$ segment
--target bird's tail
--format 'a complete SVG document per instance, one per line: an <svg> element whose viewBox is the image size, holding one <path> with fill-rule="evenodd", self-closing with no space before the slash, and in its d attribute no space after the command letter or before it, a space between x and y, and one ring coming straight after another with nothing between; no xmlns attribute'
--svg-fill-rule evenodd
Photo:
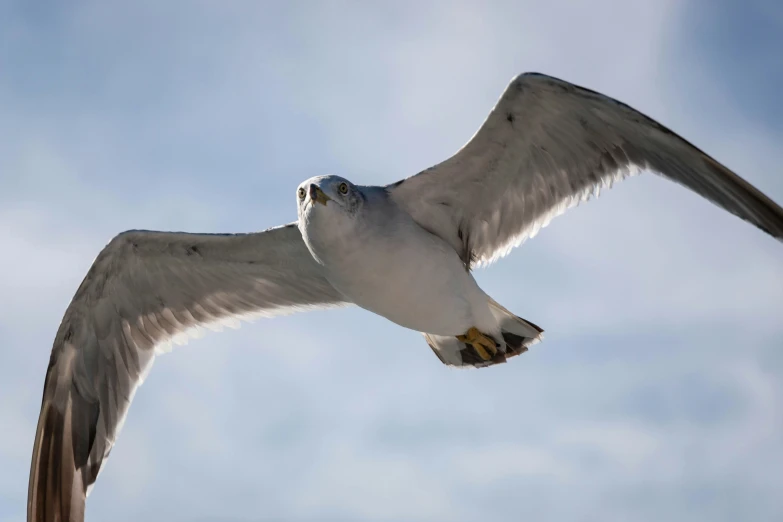
<svg viewBox="0 0 783 522"><path fill-rule="evenodd" d="M478 358L474 351L453 336L442 336L424 333L425 339L433 351L444 364L457 367L484 367L506 362L508 358L524 353L528 348L542 339L543 335L543 330L535 324L515 315L489 297L489 306L501 329L502 341L496 340L501 346L496 357L489 361L485 361Z"/></svg>

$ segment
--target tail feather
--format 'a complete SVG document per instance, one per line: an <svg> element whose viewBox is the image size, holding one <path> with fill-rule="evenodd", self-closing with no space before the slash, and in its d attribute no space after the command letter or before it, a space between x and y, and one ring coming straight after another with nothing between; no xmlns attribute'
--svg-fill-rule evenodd
<svg viewBox="0 0 783 522"><path fill-rule="evenodd" d="M509 357L513 357L527 351L529 347L540 341L543 336L543 329L533 323L515 315L489 297L490 310L497 320L501 330L503 340L495 339L500 347L497 355L491 361L484 361L476 354L474 350L453 336L443 336L424 333L425 339L430 347L439 359L446 365L465 368L474 367L484 367L506 362Z"/></svg>
<svg viewBox="0 0 783 522"><path fill-rule="evenodd" d="M514 314L498 303L493 299L489 297L489 303L491 311L498 321L504 336L504 341L507 334L528 339L526 346L530 346L538 342L542 339L544 330L535 324L520 317ZM507 344L510 341L506 340Z"/></svg>

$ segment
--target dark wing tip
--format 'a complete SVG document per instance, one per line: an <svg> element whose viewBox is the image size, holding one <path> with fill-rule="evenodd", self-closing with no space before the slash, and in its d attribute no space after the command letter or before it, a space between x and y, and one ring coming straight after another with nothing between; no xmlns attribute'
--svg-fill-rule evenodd
<svg viewBox="0 0 783 522"><path fill-rule="evenodd" d="M702 153L703 160L714 174L731 188L733 188L732 192L742 204L738 207L726 209L744 220L749 222L767 234L783 242L783 208L746 180L733 172L706 154Z"/></svg>
<svg viewBox="0 0 783 522"><path fill-rule="evenodd" d="M33 451L28 489L27 522L83 522L87 486L94 481L95 474L88 465L88 458L94 435L94 426L98 405L87 402L71 389L65 402L65 408L58 407L55 401L45 398L43 402L37 428ZM84 437L84 428L88 436Z"/></svg>

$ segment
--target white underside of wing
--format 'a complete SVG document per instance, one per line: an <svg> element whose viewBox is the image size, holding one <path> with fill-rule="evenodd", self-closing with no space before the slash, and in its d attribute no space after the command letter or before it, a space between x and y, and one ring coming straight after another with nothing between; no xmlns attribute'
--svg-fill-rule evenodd
<svg viewBox="0 0 783 522"><path fill-rule="evenodd" d="M230 315L183 329L170 337L156 344L154 348L155 356L163 355L172 352L174 347L187 345L191 339L202 339L208 329L213 332L222 332L224 328L239 329L243 322L251 323L261 319L290 315L296 313L348 306L349 302L330 304L285 306L269 310ZM149 314L139 319L139 326L142 327L145 320L157 325L157 319L154 314ZM164 308L160 313L165 319L175 322L176 318L169 308ZM152 360L140 377L139 386L143 383L152 365ZM188 316L195 323L197 322L186 309L177 314ZM199 313L206 314L205 310L199 304L194 306ZM123 321L123 327L127 328L129 322ZM133 339L128 334L127 339Z"/></svg>
<svg viewBox="0 0 783 522"><path fill-rule="evenodd" d="M637 166L633 165L618 170L610 176L605 177L600 184L589 186L564 200L543 214L528 227L522 230L520 234L516 235L493 251L491 256L478 258L474 267L485 267L504 257L527 240L533 238L556 218L567 211L592 198L597 198L603 189L610 189L617 182L641 173L643 169Z"/></svg>

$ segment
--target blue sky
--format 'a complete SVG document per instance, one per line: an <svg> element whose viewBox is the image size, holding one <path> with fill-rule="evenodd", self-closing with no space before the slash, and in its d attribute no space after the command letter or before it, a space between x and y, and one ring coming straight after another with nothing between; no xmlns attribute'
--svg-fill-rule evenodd
<svg viewBox="0 0 783 522"><path fill-rule="evenodd" d="M708 520L782 520L783 475L783 249L779 243L681 188L647 174L624 182L594 201L567 213L505 259L475 274L483 289L511 310L546 328L545 341L512 363L483 371L455 372L441 365L419 335L356 308L264 320L204 337L159 358L133 404L123 433L87 504L89 521L329 521ZM390 183L450 156L473 134L513 75L528 70L546 72L617 97L656 118L740 173L778 202L783 202L783 112L780 52L783 47L783 10L777 2L609 1L577 2L223 2L29 2L0 0L0 240L0 425L0 522L23 521L31 446L51 343L66 306L97 253L115 233L131 228L217 232L258 230L295 219L295 186L310 176L334 172L361 184Z"/></svg>

